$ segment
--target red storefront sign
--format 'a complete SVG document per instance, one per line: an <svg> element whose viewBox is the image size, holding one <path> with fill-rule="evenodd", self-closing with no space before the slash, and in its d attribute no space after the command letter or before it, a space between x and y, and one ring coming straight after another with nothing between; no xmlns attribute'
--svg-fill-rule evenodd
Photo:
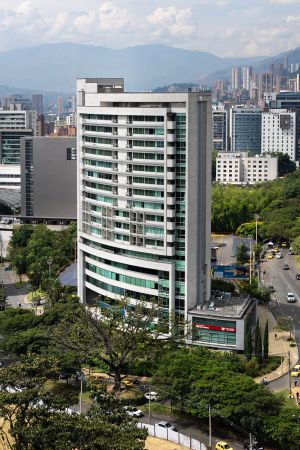
<svg viewBox="0 0 300 450"><path fill-rule="evenodd" d="M194 323L193 325L194 327L203 329L217 331L230 332L234 333L236 332L236 328L234 327L227 327L217 326L213 325L205 324Z"/></svg>

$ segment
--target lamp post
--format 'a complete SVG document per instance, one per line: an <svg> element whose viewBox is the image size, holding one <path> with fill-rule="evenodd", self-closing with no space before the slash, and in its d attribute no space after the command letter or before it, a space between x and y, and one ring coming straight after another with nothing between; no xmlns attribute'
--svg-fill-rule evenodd
<svg viewBox="0 0 300 450"><path fill-rule="evenodd" d="M51 258L47 259L48 269L49 267L48 276L50 279L51 271L51 266L53 262L53 260L54 259Z"/></svg>

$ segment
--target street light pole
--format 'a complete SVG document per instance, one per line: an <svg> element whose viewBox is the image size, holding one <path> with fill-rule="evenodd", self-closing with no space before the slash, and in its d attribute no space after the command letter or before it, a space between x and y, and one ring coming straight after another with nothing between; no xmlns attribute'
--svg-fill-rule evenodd
<svg viewBox="0 0 300 450"><path fill-rule="evenodd" d="M249 274L249 282L251 285L252 279L252 236L250 239L250 259Z"/></svg>
<svg viewBox="0 0 300 450"><path fill-rule="evenodd" d="M148 424L150 424L151 416L151 395L150 384L148 388L149 395L148 410Z"/></svg>
<svg viewBox="0 0 300 450"><path fill-rule="evenodd" d="M256 225L255 227L256 245L257 247L258 241L258 223L259 215L257 214L253 215L255 216Z"/></svg>
<svg viewBox="0 0 300 450"><path fill-rule="evenodd" d="M211 406L209 402L208 406L209 416L209 442L208 449L211 450L212 448L212 433L211 416Z"/></svg>

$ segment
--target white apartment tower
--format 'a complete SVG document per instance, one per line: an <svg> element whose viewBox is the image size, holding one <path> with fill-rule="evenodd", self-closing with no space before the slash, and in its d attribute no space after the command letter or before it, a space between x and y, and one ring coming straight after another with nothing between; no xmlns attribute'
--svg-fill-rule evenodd
<svg viewBox="0 0 300 450"><path fill-rule="evenodd" d="M211 156L211 94L198 92L178 93L124 93L123 79L81 79L77 81L78 141L78 292L82 302L88 302L90 297L101 302L113 302L126 295L133 305L140 300L148 302L156 301L163 312L174 312L179 320L186 320L189 309L203 303L210 295L210 212Z"/></svg>
<svg viewBox="0 0 300 450"><path fill-rule="evenodd" d="M271 109L267 112L262 112L261 153L263 154L278 153L288 154L291 160L296 161L296 146L297 148L296 131L297 126L296 117L296 112L285 110L287 109Z"/></svg>

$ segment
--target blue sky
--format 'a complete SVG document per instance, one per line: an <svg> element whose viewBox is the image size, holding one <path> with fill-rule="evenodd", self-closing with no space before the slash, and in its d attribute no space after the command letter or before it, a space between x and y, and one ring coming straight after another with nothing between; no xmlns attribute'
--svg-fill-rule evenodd
<svg viewBox="0 0 300 450"><path fill-rule="evenodd" d="M0 51L18 47L30 46L52 42L73 42L117 48L142 44L161 44L193 50L208 51L220 56L240 56L273 55L300 46L300 0L187 0L183 1L149 0L110 0L106 1L86 0L33 0L29 1L11 0L0 0Z"/></svg>

